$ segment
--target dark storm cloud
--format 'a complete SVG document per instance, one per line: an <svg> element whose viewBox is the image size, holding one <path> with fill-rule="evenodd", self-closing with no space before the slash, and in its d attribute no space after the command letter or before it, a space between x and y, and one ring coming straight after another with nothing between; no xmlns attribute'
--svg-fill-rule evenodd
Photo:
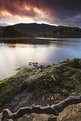
<svg viewBox="0 0 81 121"><path fill-rule="evenodd" d="M47 11L51 17L50 19L48 15L48 19L49 18L47 21L51 22L49 23L62 24L72 25L76 25L80 26L81 22L81 0L0 0L0 8L1 12L3 10L5 10L9 12L13 15L26 16L32 17L32 18L36 16L37 15L36 10L35 12L33 8L36 7L43 10L43 11ZM31 9L27 10L23 7L26 5L30 6L30 8Z"/></svg>

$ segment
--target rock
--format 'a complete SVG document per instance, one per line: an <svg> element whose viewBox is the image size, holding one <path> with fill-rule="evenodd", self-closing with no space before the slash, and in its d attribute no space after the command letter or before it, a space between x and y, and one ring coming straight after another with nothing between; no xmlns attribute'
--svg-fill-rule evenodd
<svg viewBox="0 0 81 121"><path fill-rule="evenodd" d="M27 115L27 114L22 117L23 118L18 119L18 121L48 121L49 115L41 114L33 114Z"/></svg>
<svg viewBox="0 0 81 121"><path fill-rule="evenodd" d="M57 117L53 116L54 117L51 117L47 120L50 121L57 121Z"/></svg>
<svg viewBox="0 0 81 121"><path fill-rule="evenodd" d="M80 113L81 108L81 104L75 104L77 105L72 105L64 109L65 110L61 112L57 118L57 121L81 121L81 111Z"/></svg>

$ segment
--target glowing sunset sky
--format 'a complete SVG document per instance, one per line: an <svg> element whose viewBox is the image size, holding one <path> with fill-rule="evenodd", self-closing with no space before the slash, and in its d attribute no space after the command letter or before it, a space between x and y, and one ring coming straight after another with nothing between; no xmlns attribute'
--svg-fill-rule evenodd
<svg viewBox="0 0 81 121"><path fill-rule="evenodd" d="M28 23L35 22L42 23L46 23L58 25L66 25L77 26L81 27L81 0L0 0L0 23L6 23L10 24L21 23Z"/></svg>

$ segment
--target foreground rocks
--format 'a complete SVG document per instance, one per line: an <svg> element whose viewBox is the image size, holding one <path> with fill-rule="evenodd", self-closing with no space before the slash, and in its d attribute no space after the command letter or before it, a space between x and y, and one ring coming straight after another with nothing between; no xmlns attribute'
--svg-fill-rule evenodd
<svg viewBox="0 0 81 121"><path fill-rule="evenodd" d="M5 108L9 108L12 112L16 111L20 108L24 106L31 106L32 104L37 105L41 105L43 106L55 104L59 102L60 102L66 98L71 95L75 95L76 96L81 94L81 59L74 59L68 60L68 59L58 64L53 64L53 65L42 68L37 67L31 68L25 68L21 70L14 76L7 79L3 80L0 81L0 111L1 111ZM58 121L79 121L81 113L80 112L81 105L79 104L74 106L74 105L67 108L57 117ZM33 114L29 116L27 115L23 116L19 121L26 121L24 120L33 121L38 121L42 120L42 121L55 120L54 118L50 119L50 116L48 115L41 115ZM74 116L74 120L73 118ZM74 110L75 109L77 110ZM72 113L73 112L75 113Z"/></svg>

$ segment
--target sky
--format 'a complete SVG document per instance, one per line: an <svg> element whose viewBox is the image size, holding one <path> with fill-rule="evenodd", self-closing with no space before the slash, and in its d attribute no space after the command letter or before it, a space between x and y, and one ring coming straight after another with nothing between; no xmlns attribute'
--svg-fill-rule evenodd
<svg viewBox="0 0 81 121"><path fill-rule="evenodd" d="M19 23L31 23L35 22L39 23L43 23L57 25L61 25L76 26L81 27L81 0L0 0L0 23L14 24Z"/></svg>

